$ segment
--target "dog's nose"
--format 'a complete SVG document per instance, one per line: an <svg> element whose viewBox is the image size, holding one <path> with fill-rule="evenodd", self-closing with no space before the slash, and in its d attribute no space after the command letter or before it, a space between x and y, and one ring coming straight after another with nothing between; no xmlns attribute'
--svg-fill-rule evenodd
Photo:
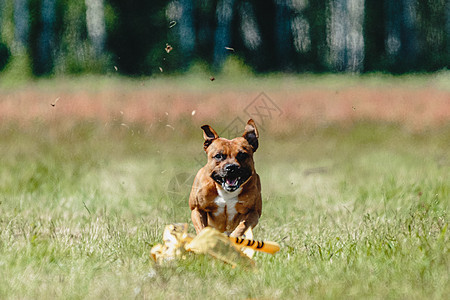
<svg viewBox="0 0 450 300"><path fill-rule="evenodd" d="M226 166L225 164L225 169L226 171L231 173L236 171L238 169L238 165L234 164L227 164Z"/></svg>

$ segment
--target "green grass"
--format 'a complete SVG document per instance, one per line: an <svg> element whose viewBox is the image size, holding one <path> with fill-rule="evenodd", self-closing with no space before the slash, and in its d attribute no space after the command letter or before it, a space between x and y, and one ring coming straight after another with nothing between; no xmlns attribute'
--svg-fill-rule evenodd
<svg viewBox="0 0 450 300"><path fill-rule="evenodd" d="M189 256L186 260L160 266L154 265L149 256L151 246L161 242L164 225L175 222L191 222L187 201L189 183L172 188L169 183L178 174L195 174L199 164L194 160L202 151L202 137L198 126L186 121L183 132L150 128L135 123L131 130L122 126L105 126L92 120L79 122L69 127L49 128L56 125L37 121L31 125L2 121L0 129L0 298L128 299L133 298L156 299L197 298L323 299L356 298L445 299L450 292L449 275L449 258L448 207L450 196L450 130L448 126L417 132L392 124L358 122L350 126L337 125L320 128L293 128L282 136L262 131L260 148L255 154L256 166L263 185L263 214L255 231L255 237L280 242L282 249L277 255L256 254L256 271L236 269L207 257ZM228 120L218 120L218 128Z"/></svg>
<svg viewBox="0 0 450 300"><path fill-rule="evenodd" d="M120 87L121 90L131 89L136 90L152 87L171 89L175 87L180 90L205 92L227 90L240 90L248 92L260 92L262 86L266 90L299 90L311 88L324 89L340 89L361 86L378 88L395 87L419 88L433 86L442 90L450 91L450 72L446 70L427 74L410 74L399 76L380 73L370 73L352 76L345 74L324 73L320 75L307 73L299 75L281 74L277 73L271 74L255 75L240 71L228 72L231 74L217 74L195 69L188 74L175 76L162 73L157 76L145 77L139 79L113 75L102 75L64 76L53 78L36 78L31 81L26 72L21 76L27 75L21 80L17 80L13 77L0 81L0 90L7 91L19 89L35 88L54 91L77 91L81 90L97 91L105 88L114 89ZM214 83L210 81L210 77L215 77Z"/></svg>

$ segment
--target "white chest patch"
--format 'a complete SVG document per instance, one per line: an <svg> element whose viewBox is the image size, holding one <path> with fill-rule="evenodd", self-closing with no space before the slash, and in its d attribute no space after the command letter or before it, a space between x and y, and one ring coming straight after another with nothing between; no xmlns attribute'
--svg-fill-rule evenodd
<svg viewBox="0 0 450 300"><path fill-rule="evenodd" d="M225 212L227 216L227 222L231 222L236 214L237 212L235 206L238 201L238 196L242 190L242 188L240 188L233 192L227 192L223 190L218 190L218 195L215 199L214 201L218 208L216 212L213 214L216 216L223 214Z"/></svg>

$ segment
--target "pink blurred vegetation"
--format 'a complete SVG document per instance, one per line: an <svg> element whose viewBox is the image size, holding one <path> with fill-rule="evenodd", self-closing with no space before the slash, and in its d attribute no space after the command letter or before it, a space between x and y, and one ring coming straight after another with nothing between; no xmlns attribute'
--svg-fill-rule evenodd
<svg viewBox="0 0 450 300"><path fill-rule="evenodd" d="M246 90L217 91L189 91L178 89L164 90L160 88L142 87L135 89L100 89L96 91L47 91L41 88L30 88L0 93L0 124L10 121L24 125L34 122L55 122L68 125L75 122L86 120L94 120L105 123L118 119L129 124L136 123L147 125L163 120L169 124L178 124L182 121L195 120L201 123L217 120L225 120L237 116L247 118L242 110L260 93ZM399 124L417 130L450 124L450 91L429 86L415 88L401 87L364 87L358 86L335 89L297 88L271 90L266 93L284 113L269 125L276 131L303 124L318 126L329 124L349 124L360 121L373 121Z"/></svg>

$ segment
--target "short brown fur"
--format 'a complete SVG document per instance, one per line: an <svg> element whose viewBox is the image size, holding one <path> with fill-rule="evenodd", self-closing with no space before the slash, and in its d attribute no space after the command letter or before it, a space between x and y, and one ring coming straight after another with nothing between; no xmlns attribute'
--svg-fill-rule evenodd
<svg viewBox="0 0 450 300"><path fill-rule="evenodd" d="M208 125L203 126L205 142L204 147L208 157L208 163L198 171L193 184L189 200L192 221L197 233L207 226L211 226L222 232L226 232L235 237L242 236L248 227L255 227L261 215L262 205L260 179L254 168L253 154L258 147L258 133L254 121L250 119L245 128L243 136L231 140L220 138L214 130ZM219 195L219 191L226 196L232 193L238 193L237 200L232 211L236 213L231 220L227 214L227 204L232 204L225 201L225 209L221 210L215 200ZM227 172L228 168L233 168L234 172ZM232 185L236 176L236 185Z"/></svg>

